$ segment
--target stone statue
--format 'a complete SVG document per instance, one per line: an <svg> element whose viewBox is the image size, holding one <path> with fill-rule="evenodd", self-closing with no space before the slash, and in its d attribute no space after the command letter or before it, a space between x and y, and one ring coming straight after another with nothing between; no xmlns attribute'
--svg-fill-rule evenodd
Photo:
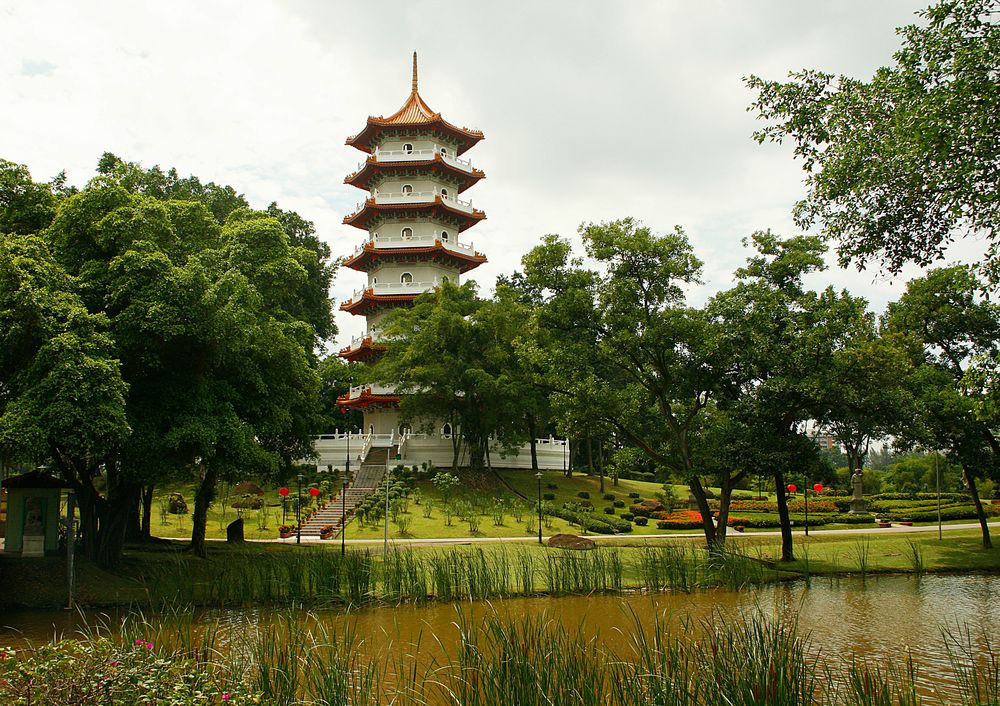
<svg viewBox="0 0 1000 706"><path fill-rule="evenodd" d="M850 513L859 514L866 512L865 502L863 498L863 470L859 468L851 475L852 489L852 496L850 504Z"/></svg>
<svg viewBox="0 0 1000 706"><path fill-rule="evenodd" d="M25 515L23 535L32 536L44 535L44 525L42 504L39 498L35 497L30 497L25 504Z"/></svg>

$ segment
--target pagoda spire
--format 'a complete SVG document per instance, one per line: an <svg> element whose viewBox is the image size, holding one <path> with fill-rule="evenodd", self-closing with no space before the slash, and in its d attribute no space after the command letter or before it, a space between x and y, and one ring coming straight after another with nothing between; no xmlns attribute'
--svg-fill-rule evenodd
<svg viewBox="0 0 1000 706"><path fill-rule="evenodd" d="M416 51L413 52L412 69L412 93L415 94L418 92L418 72L417 57L417 53Z"/></svg>

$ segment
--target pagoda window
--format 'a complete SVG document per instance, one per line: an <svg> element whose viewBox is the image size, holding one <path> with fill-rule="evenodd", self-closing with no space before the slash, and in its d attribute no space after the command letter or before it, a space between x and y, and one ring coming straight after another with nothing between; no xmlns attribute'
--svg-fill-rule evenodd
<svg viewBox="0 0 1000 706"><path fill-rule="evenodd" d="M405 272L401 275L400 280L401 284L411 284L413 280L412 274L408 272Z"/></svg>
<svg viewBox="0 0 1000 706"><path fill-rule="evenodd" d="M404 240L408 240L412 238L413 232L410 227L404 227L401 231L401 236Z"/></svg>
<svg viewBox="0 0 1000 706"><path fill-rule="evenodd" d="M441 196L447 198L448 196L448 191L446 188L442 188L441 191Z"/></svg>
<svg viewBox="0 0 1000 706"><path fill-rule="evenodd" d="M447 148L443 147L441 147L440 151L441 155L446 157L448 156L448 152Z"/></svg>
<svg viewBox="0 0 1000 706"><path fill-rule="evenodd" d="M408 153L412 153L413 149L414 149L412 144L410 143L404 143L402 147L403 152Z"/></svg>
<svg viewBox="0 0 1000 706"><path fill-rule="evenodd" d="M452 427L450 423L445 423L441 430L441 433L444 438L451 438L452 434Z"/></svg>
<svg viewBox="0 0 1000 706"><path fill-rule="evenodd" d="M402 193L405 194L410 194L414 191L412 185L406 184L404 184L401 189Z"/></svg>
<svg viewBox="0 0 1000 706"><path fill-rule="evenodd" d="M375 433L375 428L373 424L370 424L369 427L369 433L370 435L374 435Z"/></svg>
<svg viewBox="0 0 1000 706"><path fill-rule="evenodd" d="M444 242L448 242L450 237L448 232L446 231L442 231L441 234L441 240Z"/></svg>
<svg viewBox="0 0 1000 706"><path fill-rule="evenodd" d="M373 277L372 280L372 285L377 285L377 277Z"/></svg>
<svg viewBox="0 0 1000 706"><path fill-rule="evenodd" d="M442 278L442 282L449 282L450 280L450 279L447 275L443 275Z"/></svg>

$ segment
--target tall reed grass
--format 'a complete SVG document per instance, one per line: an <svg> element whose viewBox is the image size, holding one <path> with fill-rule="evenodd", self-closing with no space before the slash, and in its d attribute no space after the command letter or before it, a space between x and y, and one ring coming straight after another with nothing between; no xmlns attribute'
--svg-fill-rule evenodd
<svg viewBox="0 0 1000 706"><path fill-rule="evenodd" d="M153 624L139 614L130 615L121 625L96 625L76 641L54 642L51 647L0 661L0 703L21 703L27 686L35 703L63 703L54 692L82 694L101 686L108 673L94 674L94 659L87 657L87 642L103 645L98 657L115 656L114 668L141 678L159 671L185 675L184 697L170 704L218 703L223 692L232 704L258 703L285 706L405 704L612 706L694 706L703 704L817 706L915 706L934 703L970 705L1000 703L1000 669L988 629L954 628L941 636L952 668L943 678L952 685L938 700L919 695L916 671L910 659L899 665L873 664L857 658L824 657L793 620L757 612L740 615L715 614L703 620L672 622L662 614L650 621L633 613L626 645L616 650L600 637L547 617L511 616L493 608L478 616L471 608L456 608L454 643L436 634L438 656L430 658L420 644L392 645L378 652L359 635L350 616L332 625L289 612L281 621L195 630L190 611L177 610ZM132 639L155 647L152 659L131 644ZM29 681L44 673L48 681ZM108 651L109 639L119 646Z"/></svg>

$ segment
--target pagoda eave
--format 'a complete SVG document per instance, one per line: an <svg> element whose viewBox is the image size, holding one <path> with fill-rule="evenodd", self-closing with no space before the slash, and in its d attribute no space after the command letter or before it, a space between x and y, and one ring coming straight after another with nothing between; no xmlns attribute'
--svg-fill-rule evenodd
<svg viewBox="0 0 1000 706"><path fill-rule="evenodd" d="M366 337L358 347L348 346L339 351L338 356L350 362L356 362L370 359L382 352L386 350L386 346L373 343L371 337Z"/></svg>
<svg viewBox="0 0 1000 706"><path fill-rule="evenodd" d="M381 174L390 174L405 171L409 169L428 169L433 174L445 174L456 179L458 193L462 193L485 177L485 171L474 168L469 171L464 170L443 159L441 155L436 155L434 159L429 160L388 162L378 161L374 156L370 156L362 168L345 178L344 183L370 192L373 178Z"/></svg>
<svg viewBox="0 0 1000 706"><path fill-rule="evenodd" d="M337 404L342 407L365 408L372 406L387 406L394 407L399 405L400 397L397 395L374 394L366 391L354 398L350 398L349 394L341 396L337 398Z"/></svg>
<svg viewBox="0 0 1000 706"><path fill-rule="evenodd" d="M423 203L377 204L374 199L368 199L360 210L343 218L343 223L364 230L369 230L373 221L379 216L415 213L421 216L437 217L440 221L447 218L455 221L460 232L465 231L486 218L485 212L474 209L467 211L449 206L442 198L438 197L433 201Z"/></svg>
<svg viewBox="0 0 1000 706"><path fill-rule="evenodd" d="M343 262L344 266L358 271L367 272L371 266L381 259L391 260L403 256L427 256L431 261L440 262L447 262L457 268L463 274L487 262L487 258L480 253L468 254L448 249L438 240L434 246L406 248L388 248L380 249L368 244L357 254Z"/></svg>
<svg viewBox="0 0 1000 706"><path fill-rule="evenodd" d="M375 141L386 133L399 133L405 131L413 131L428 132L446 137L455 142L457 154L461 155L486 137L481 131L464 128L453 125L438 115L431 119L423 121L406 122L392 121L385 118L370 116L367 121L365 128L357 134L348 138L344 143L366 153L372 153Z"/></svg>
<svg viewBox="0 0 1000 706"><path fill-rule="evenodd" d="M366 290L360 299L354 300L350 300L341 304L340 310L349 313L356 315L364 314L371 310L381 306L407 304L412 302L424 292L410 294L388 295L379 295L375 294L370 290Z"/></svg>

